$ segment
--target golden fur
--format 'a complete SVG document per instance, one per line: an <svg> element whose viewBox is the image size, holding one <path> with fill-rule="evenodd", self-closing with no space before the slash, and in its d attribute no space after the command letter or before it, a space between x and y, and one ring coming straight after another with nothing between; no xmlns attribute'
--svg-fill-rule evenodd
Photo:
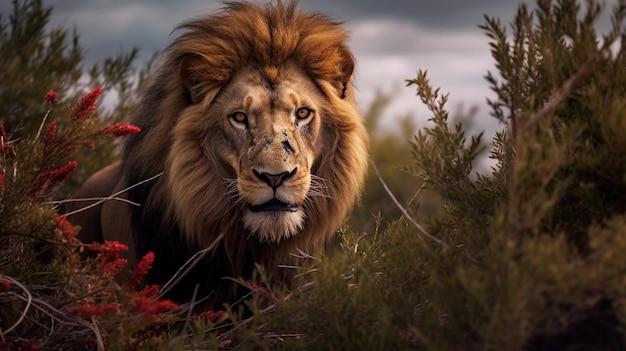
<svg viewBox="0 0 626 351"><path fill-rule="evenodd" d="M175 295L179 300L189 297L195 280L207 280L206 289L216 292L215 299L230 299L236 288L225 286L224 276L249 278L256 264L260 264L275 277L289 276L279 265L298 263L293 254L300 250L313 254L323 249L353 206L361 190L367 166L367 136L355 99L352 78L354 60L346 44L347 33L337 24L319 14L297 12L295 2L263 6L247 3L228 3L220 13L186 22L179 28L180 34L165 51L160 65L148 83L131 122L143 130L127 141L121 163L94 177L81 192L94 196L94 185L105 196L163 172L161 177L128 191L126 198L143 205L136 207L120 202L108 202L99 209L102 229L81 234L86 239L121 239L133 247L131 261L151 250L156 252L155 265L148 280L162 284L193 252L211 245L220 234L225 235L213 252ZM89 226L93 221L93 210L90 217L78 214L73 222Z"/></svg>

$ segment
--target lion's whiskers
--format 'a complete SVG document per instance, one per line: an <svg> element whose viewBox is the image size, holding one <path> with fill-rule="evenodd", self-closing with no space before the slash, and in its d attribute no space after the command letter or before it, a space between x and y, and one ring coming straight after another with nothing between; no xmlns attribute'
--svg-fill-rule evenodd
<svg viewBox="0 0 626 351"><path fill-rule="evenodd" d="M228 211L232 210L240 204L243 203L243 199L239 195L238 185L237 187L238 182L236 178L233 179L229 178L223 178L226 184L226 192L227 198L231 204L228 209Z"/></svg>
<svg viewBox="0 0 626 351"><path fill-rule="evenodd" d="M325 179L321 177L315 175L311 175L311 180L310 187L304 200L303 199L302 205L310 210L315 208L313 201L313 197L322 197L330 199L331 197L328 192L328 188Z"/></svg>
<svg viewBox="0 0 626 351"><path fill-rule="evenodd" d="M306 208L309 212L313 211L315 213L319 215L317 208L314 203L314 198L317 197L327 198L330 199L331 197L328 191L328 187L324 178L315 175L311 175L311 181L309 190L305 198L302 203L302 206Z"/></svg>
<svg viewBox="0 0 626 351"><path fill-rule="evenodd" d="M310 186L309 190L307 194L307 198L315 196L331 198L330 194L328 194L328 187L324 178L315 175L311 175L311 179Z"/></svg>

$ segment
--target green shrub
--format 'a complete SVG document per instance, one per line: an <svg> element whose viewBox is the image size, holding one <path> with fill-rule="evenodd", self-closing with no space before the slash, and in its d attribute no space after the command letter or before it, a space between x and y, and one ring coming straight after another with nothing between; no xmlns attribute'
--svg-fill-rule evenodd
<svg viewBox="0 0 626 351"><path fill-rule="evenodd" d="M0 16L0 78L2 88L0 92L0 122L14 139L18 139L35 135L42 124L41 112L46 109L41 97L51 89L58 93L59 99L55 112L59 116L51 116L61 123L67 122L68 114L63 112L69 111L72 105L93 87L102 87L102 98L112 95L117 97L116 102L107 108L98 110L96 122L102 127L123 120L135 102L135 94L142 81L144 71L139 72L139 80L133 65L137 57L138 49L112 57L104 58L87 69L83 67L83 50L79 42L78 34L62 28L50 28L49 22L52 8L43 6L41 0L12 0L14 10L9 17ZM115 143L108 139L99 141L96 150L81 150L72 157L82 165L63 186L62 192L65 196L86 180L88 176L114 160L118 153Z"/></svg>

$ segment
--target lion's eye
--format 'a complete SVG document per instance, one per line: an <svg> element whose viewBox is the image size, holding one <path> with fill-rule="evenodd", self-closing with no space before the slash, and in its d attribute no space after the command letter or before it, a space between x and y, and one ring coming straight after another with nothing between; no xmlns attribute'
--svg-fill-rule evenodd
<svg viewBox="0 0 626 351"><path fill-rule="evenodd" d="M296 112L296 117L301 120L305 119L311 116L313 112L311 109L304 107L300 107Z"/></svg>
<svg viewBox="0 0 626 351"><path fill-rule="evenodd" d="M247 116L245 113L241 112L236 112L232 114L231 113L230 117L233 121L238 123L243 124L247 123Z"/></svg>

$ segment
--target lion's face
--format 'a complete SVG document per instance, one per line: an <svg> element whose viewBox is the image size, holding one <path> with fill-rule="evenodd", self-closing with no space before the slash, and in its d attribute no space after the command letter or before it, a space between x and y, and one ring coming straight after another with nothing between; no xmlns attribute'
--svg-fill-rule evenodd
<svg viewBox="0 0 626 351"><path fill-rule="evenodd" d="M367 134L355 99L352 79L354 59L346 44L347 34L340 26L322 16L296 12L294 1L287 5L280 2L274 7L237 2L220 14L187 22L181 27L182 33L165 52L164 61L150 87L137 120L143 134L131 140L125 148L126 182L131 185L161 171L164 175L148 192L136 195L139 203L145 202L145 206L137 212L137 221L144 221L143 212L164 213L163 232L175 225L188 243L197 247L209 247L220 234L224 234L223 245L229 260L244 259L246 250L254 250L258 254L254 259L274 259L286 263L295 248L314 253L328 243L358 198L367 168Z"/></svg>
<svg viewBox="0 0 626 351"><path fill-rule="evenodd" d="M303 225L306 217L306 203L309 196L320 195L321 189L317 186L313 187L311 169L316 156L315 150L319 143L323 97L318 88L301 72L295 68L259 72L251 69L238 72L227 86L222 90L213 103L211 109L212 118L219 118L223 120L222 126L229 145L221 156L234 174L230 187L235 203L243 208L243 222L248 229L262 240L277 241L296 235ZM320 185L320 180L314 180L316 185Z"/></svg>

